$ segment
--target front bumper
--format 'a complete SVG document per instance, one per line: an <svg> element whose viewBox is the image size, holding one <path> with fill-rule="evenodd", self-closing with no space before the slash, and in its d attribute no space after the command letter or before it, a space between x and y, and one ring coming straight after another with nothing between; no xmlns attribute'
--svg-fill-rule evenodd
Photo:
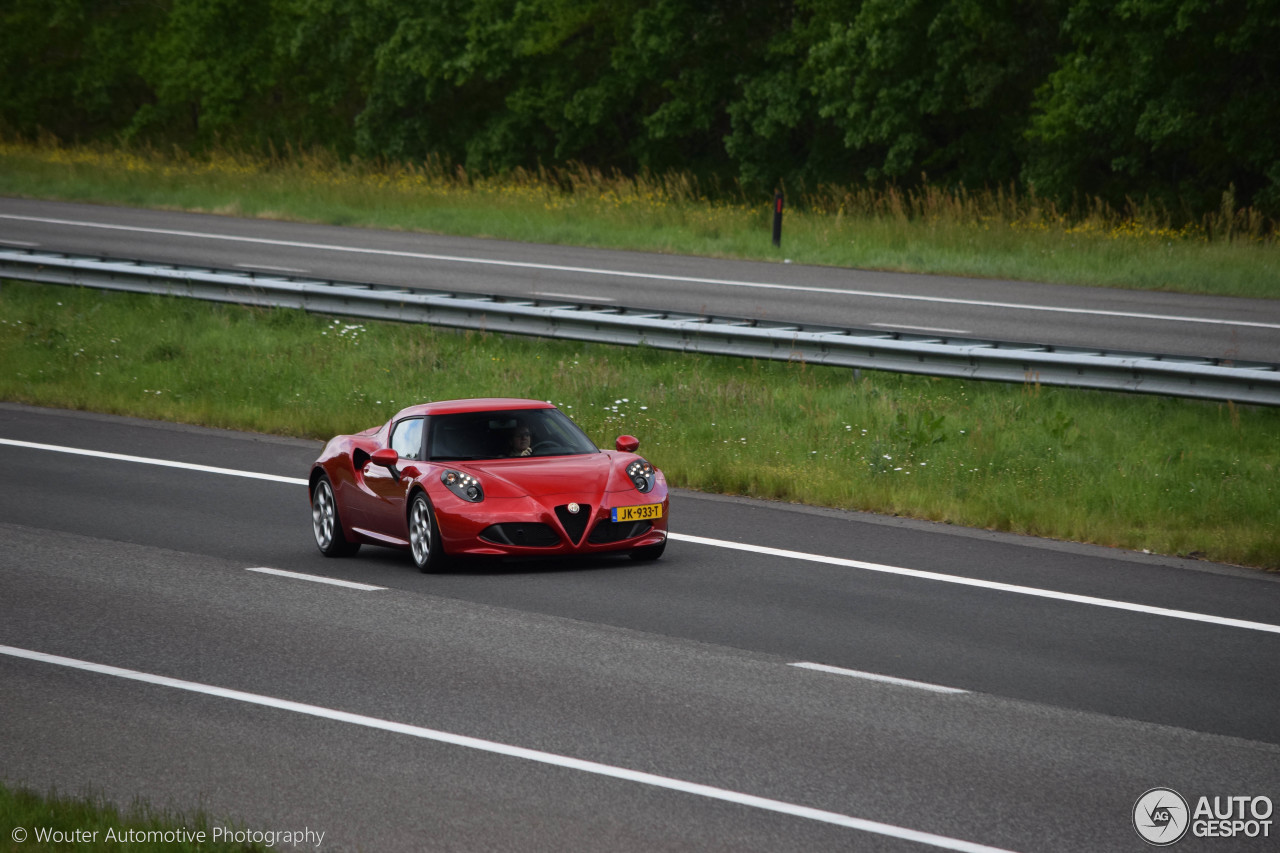
<svg viewBox="0 0 1280 853"><path fill-rule="evenodd" d="M667 493L643 495L630 491L603 494L596 503L581 495L568 494L510 499L487 499L479 504L466 504L461 501L442 501L436 507L436 516L445 552L451 555L499 556L582 555L632 550L660 544L666 540L669 503ZM662 517L644 522L612 522L611 517L613 507L637 505L641 503L661 503ZM578 513L569 511L576 503Z"/></svg>

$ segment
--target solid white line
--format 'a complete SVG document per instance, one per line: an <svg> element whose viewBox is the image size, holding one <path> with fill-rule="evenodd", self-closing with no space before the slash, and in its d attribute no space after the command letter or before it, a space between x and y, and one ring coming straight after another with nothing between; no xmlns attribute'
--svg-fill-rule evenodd
<svg viewBox="0 0 1280 853"><path fill-rule="evenodd" d="M409 258L423 260L541 270L545 271L714 285L730 287L816 293L1045 312L1275 329L1280 329L1280 324L1235 320L1047 306L1041 305L901 294L870 291L709 278L558 265L358 247L176 230L41 217L0 214L0 218L60 225L171 236L359 254Z"/></svg>
<svg viewBox="0 0 1280 853"><path fill-rule="evenodd" d="M4 239L0 239L0 244L24 248L34 248L39 246L41 244L35 242L23 241Z"/></svg>
<svg viewBox="0 0 1280 853"><path fill-rule="evenodd" d="M77 455L209 473L242 477L304 486L309 485L308 479L279 476L235 469L224 468L145 457L141 457L94 450L75 448L0 438L0 445L5 445Z"/></svg>
<svg viewBox="0 0 1280 853"><path fill-rule="evenodd" d="M668 538L672 540L784 558L877 572L1108 608L1211 624L1280 634L1280 625L1269 624L1119 601L920 570L734 542L677 533L668 533ZM310 485L307 479L265 474L247 471L29 442L0 438L0 444L210 473L243 477L295 485Z"/></svg>
<svg viewBox="0 0 1280 853"><path fill-rule="evenodd" d="M821 664L806 662L798 662L789 664L794 667L818 671L914 688L934 692L950 694L964 694L970 692L966 690L871 673L835 667Z"/></svg>
<svg viewBox="0 0 1280 853"><path fill-rule="evenodd" d="M996 848L934 834L686 781L550 753L302 703L7 646L0 646L0 654L90 672L307 715L578 771L651 786L914 842L943 849L973 853L999 853Z"/></svg>
<svg viewBox="0 0 1280 853"><path fill-rule="evenodd" d="M326 584L365 591L379 591L387 589L386 587L372 585L319 576L263 567L253 567L245 569L248 571Z"/></svg>
<svg viewBox="0 0 1280 853"><path fill-rule="evenodd" d="M1280 625L1268 624L1074 594L920 570L897 567L841 558L799 552L669 532L668 539L765 555L870 571L1063 601L1212 624L1220 626L1247 629L1280 634Z"/></svg>

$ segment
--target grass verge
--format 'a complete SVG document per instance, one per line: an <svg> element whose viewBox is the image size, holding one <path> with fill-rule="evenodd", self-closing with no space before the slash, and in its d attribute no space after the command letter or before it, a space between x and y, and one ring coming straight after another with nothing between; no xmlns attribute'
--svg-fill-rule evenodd
<svg viewBox="0 0 1280 853"><path fill-rule="evenodd" d="M1067 213L1033 196L1003 190L947 191L928 187L915 191L824 188L788 199L781 250L770 245L772 205L748 201L731 188L704 188L690 175L608 176L584 167L477 177L435 163L387 165L342 162L319 153L271 159L223 151L202 156L0 141L0 194L198 211L245 216L696 255L775 260L846 267L1280 299L1280 257L1272 224L1224 197L1222 210L1194 225L1174 228L1170 213L1137 203L1120 212L1095 203ZM958 278L955 293L962 296L966 282Z"/></svg>
<svg viewBox="0 0 1280 853"><path fill-rule="evenodd" d="M126 850L147 853L199 851L203 853L266 853L270 847L231 834L244 832L242 828L213 820L202 811L187 815L157 810L143 803L136 803L127 812L100 798L67 796L54 791L44 796L25 788L12 788L0 783L0 827L5 827L5 836L0 838L0 851L74 850L80 853L105 853Z"/></svg>
<svg viewBox="0 0 1280 853"><path fill-rule="evenodd" d="M320 439L381 423L402 406L426 400L474 396L524 396L556 402L602 446L622 432L638 435L644 452L677 486L930 519L977 527L1280 569L1280 504L1276 473L1280 460L1280 410L1123 394L906 376L806 365L675 354L652 350L447 331L421 326L343 321L290 310L262 310L168 298L9 282L0 291L0 399Z"/></svg>

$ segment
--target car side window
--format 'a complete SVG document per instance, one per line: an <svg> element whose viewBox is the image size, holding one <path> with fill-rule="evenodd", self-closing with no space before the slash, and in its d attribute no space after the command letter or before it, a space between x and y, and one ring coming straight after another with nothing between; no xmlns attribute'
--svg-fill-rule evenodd
<svg viewBox="0 0 1280 853"><path fill-rule="evenodd" d="M394 426L390 445L401 458L412 459L420 459L422 455L423 433L423 420L419 418L405 419Z"/></svg>

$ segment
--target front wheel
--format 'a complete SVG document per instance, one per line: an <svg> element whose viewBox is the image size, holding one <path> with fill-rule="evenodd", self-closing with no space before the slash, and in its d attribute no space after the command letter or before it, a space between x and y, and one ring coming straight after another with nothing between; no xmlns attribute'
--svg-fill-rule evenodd
<svg viewBox="0 0 1280 853"><path fill-rule="evenodd" d="M338 557L354 555L359 549L360 543L347 540L343 532L336 500L331 484L327 476L322 476L313 488L311 504L314 537L319 550L327 557Z"/></svg>
<svg viewBox="0 0 1280 853"><path fill-rule="evenodd" d="M415 564L422 573L437 572L443 570L444 556L438 530L430 503L424 492L418 492L411 502L408 521L411 553Z"/></svg>

